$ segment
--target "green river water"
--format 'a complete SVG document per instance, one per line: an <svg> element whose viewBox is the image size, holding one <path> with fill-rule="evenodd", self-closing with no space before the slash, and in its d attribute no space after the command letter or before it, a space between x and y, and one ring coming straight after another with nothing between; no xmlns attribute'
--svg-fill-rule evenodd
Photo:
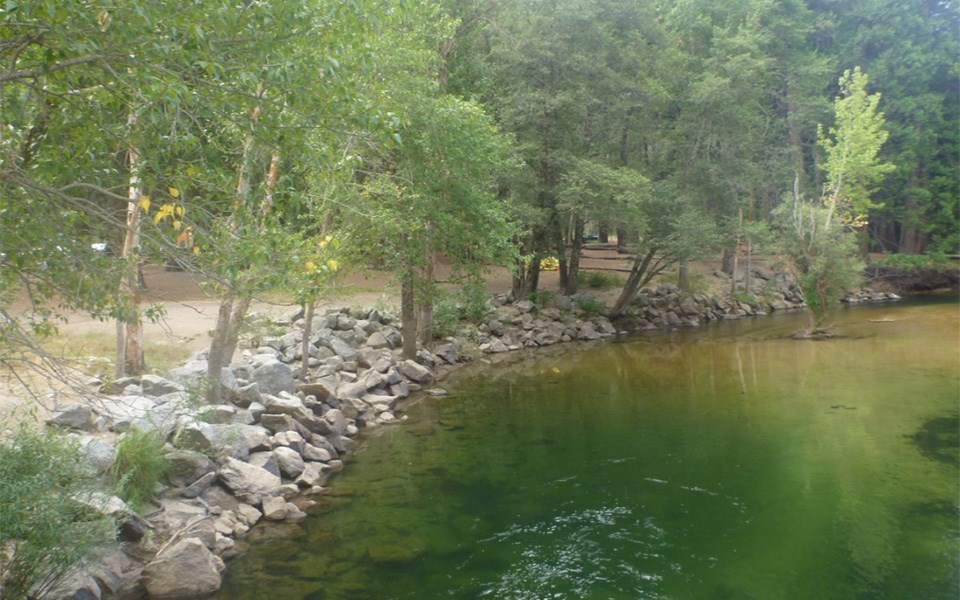
<svg viewBox="0 0 960 600"><path fill-rule="evenodd" d="M960 310L955 299L852 308L836 314L842 339L800 342L785 337L804 323L801 314L724 323L698 330L655 334L487 367L459 378L449 398L425 400L413 408L406 425L382 429L365 440L306 522L297 527L265 527L250 553L230 563L221 599L438 599L442 598L541 599L951 599L960 598L960 464Z"/></svg>

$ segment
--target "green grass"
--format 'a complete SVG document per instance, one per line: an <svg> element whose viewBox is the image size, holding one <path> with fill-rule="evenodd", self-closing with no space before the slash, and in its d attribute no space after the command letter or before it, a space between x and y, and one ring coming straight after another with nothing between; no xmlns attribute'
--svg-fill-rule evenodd
<svg viewBox="0 0 960 600"><path fill-rule="evenodd" d="M614 273L601 271L580 271L578 274L578 280L581 286L587 287L593 289L602 289L623 287L626 279Z"/></svg>
<svg viewBox="0 0 960 600"><path fill-rule="evenodd" d="M145 502L152 500L171 465L163 451L164 441L156 431L147 431L131 430L122 435L116 447L117 454L110 471L116 485L117 493L133 510L139 511Z"/></svg>
<svg viewBox="0 0 960 600"><path fill-rule="evenodd" d="M42 345L45 351L74 365L87 374L93 374L113 371L116 352L116 339L113 335L91 332L78 333L62 332L43 341ZM144 351L148 369L160 372L165 372L185 361L192 352L184 346L171 344L164 341L155 341L144 338Z"/></svg>

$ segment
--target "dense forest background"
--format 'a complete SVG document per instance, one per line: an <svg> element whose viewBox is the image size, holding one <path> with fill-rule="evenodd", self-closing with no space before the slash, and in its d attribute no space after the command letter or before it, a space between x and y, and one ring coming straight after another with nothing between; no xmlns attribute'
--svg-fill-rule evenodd
<svg viewBox="0 0 960 600"><path fill-rule="evenodd" d="M211 354L211 378L232 353L249 300L264 289L284 287L309 306L339 269L372 265L395 271L403 287L405 340L431 341L433 266L442 254L469 278L483 262L515 265L517 295L536 292L541 257L558 259L563 291L575 292L580 249L586 236L616 240L638 257L622 301L661 268L710 253L722 254L728 271L742 246L777 238L777 209L788 201L822 199L831 173L857 173L856 151L848 164L830 166L830 149L843 144L835 100L851 93L840 83L844 73L862 73L886 123L872 133L883 168L851 187L859 193L839 215L863 252L957 253L960 240L958 177L960 15L953 0L497 0L475 1L175 0L8 0L0 11L0 293L6 363L37 333L50 333L58 311L78 308L118 320L118 363L131 373L144 370L139 322L154 315L142 303L136 265L147 259L205 273L223 303ZM7 307L26 292L34 310L28 323L7 314ZM93 243L105 243L113 252L90 251Z"/></svg>

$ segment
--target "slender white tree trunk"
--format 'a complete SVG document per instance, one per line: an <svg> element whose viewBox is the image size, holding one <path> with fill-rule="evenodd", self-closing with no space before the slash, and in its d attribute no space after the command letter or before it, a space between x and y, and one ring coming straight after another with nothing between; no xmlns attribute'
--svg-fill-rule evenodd
<svg viewBox="0 0 960 600"><path fill-rule="evenodd" d="M120 298L126 298L125 304L135 312L125 320L125 327L118 325L116 376L142 374L145 369L142 320L140 314L140 306L142 299L142 290L139 274L141 217L141 201L144 196L140 178L140 167L141 157L137 148L130 146L127 150L127 155L130 175L129 180L126 226L122 255L125 262L125 273L120 293ZM132 114L128 118L128 125L132 127L136 122L136 116Z"/></svg>

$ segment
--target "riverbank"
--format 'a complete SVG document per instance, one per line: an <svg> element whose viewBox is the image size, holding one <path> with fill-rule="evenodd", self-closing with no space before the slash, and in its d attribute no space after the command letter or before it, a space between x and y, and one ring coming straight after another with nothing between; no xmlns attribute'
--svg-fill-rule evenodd
<svg viewBox="0 0 960 600"><path fill-rule="evenodd" d="M369 429L403 421L404 406L416 395L446 393L436 382L452 369L480 358L580 341L602 340L627 332L649 329L694 327L705 323L800 308L798 297L786 278L766 277L765 298L745 297L732 300L704 293L687 295L667 283L642 292L624 319L614 324L597 312L598 301L587 293L572 297L543 295L539 304L529 301L511 302L502 294L490 301L490 313L478 323L466 324L430 352L421 351L415 361L400 360L398 320L386 310L330 307L306 333L299 310L263 321L246 340L242 357L223 373L220 384L229 403L215 407L199 404L199 385L207 369L203 351L164 377L148 376L102 385L96 402L66 408L52 420L73 431L94 463L104 471L111 462L115 440L129 429L156 430L170 443L174 474L158 500L135 517L120 508L117 517L141 525L139 539L130 542L84 574L73 577L62 598L81 590L89 597L179 597L210 593L220 586L223 561L244 551L244 535L260 521L298 523L332 476L341 470L356 436ZM295 375L307 335L308 378L300 382ZM870 292L864 300L895 299L884 292Z"/></svg>

